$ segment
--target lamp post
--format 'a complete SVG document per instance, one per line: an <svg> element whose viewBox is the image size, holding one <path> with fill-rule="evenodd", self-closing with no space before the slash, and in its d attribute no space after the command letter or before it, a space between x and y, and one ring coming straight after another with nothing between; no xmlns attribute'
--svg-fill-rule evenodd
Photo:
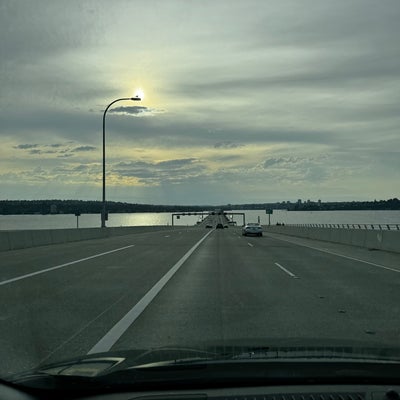
<svg viewBox="0 0 400 400"><path fill-rule="evenodd" d="M106 209L105 188L106 184L105 165L105 120L106 114L109 108L115 103L121 101L131 100L136 101L140 101L141 99L140 97L136 96L137 97L120 98L113 101L107 106L103 114L103 173L102 198L102 202L101 223L101 227L104 228L106 227Z"/></svg>

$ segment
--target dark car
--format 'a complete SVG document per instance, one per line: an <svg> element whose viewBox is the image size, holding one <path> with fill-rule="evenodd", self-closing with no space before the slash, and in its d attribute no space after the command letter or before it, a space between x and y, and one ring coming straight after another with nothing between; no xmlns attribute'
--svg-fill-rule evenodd
<svg viewBox="0 0 400 400"><path fill-rule="evenodd" d="M216 229L224 229L224 227L222 223L218 223L216 226Z"/></svg>

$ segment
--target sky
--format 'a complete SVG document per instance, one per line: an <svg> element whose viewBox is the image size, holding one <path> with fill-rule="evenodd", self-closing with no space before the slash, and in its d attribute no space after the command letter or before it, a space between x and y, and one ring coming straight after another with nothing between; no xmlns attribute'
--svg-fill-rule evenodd
<svg viewBox="0 0 400 400"><path fill-rule="evenodd" d="M106 113L106 200L134 203L208 205L307 200L338 201L387 199L400 196L400 2L396 0L211 0L129 0L98 1L74 0L0 0L0 200L39 199L65 199L102 200L102 121L104 109L114 100L142 94L142 101L118 101Z"/></svg>

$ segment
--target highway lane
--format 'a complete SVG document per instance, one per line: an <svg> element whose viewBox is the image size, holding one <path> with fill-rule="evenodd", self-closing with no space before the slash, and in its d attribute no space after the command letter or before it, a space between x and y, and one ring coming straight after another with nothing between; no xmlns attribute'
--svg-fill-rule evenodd
<svg viewBox="0 0 400 400"><path fill-rule="evenodd" d="M397 270L400 270L399 256L398 253L370 249L363 247L359 247L331 242L321 241L305 238L291 236L266 232L267 235L272 238L278 239L281 241L295 244L313 249L317 249L320 251L343 256L344 257L349 257L349 259L359 259L374 264L380 265Z"/></svg>
<svg viewBox="0 0 400 400"><path fill-rule="evenodd" d="M370 340L395 345L399 343L400 325L399 321L400 311L398 304L398 288L400 281L400 257L392 253L388 255L382 252L381 257L386 260L390 259L391 263L371 262L369 258L371 252L365 249L357 255L357 261L343 253L340 245L332 250L324 248L318 251L312 246L296 246L296 251L293 251L292 244L285 241L272 239L268 242L260 242L262 250L266 245L271 256L279 256L282 264L299 278L298 285L303 286L302 292L320 301L323 311L318 319L320 326L318 333L319 337L326 335L328 331L335 332L334 336L346 338L350 335L361 340ZM282 246L289 246L287 251L282 252ZM321 242L319 246L325 246Z"/></svg>
<svg viewBox="0 0 400 400"><path fill-rule="evenodd" d="M7 252L2 260L2 281L7 280L87 257L117 248L132 246L120 251L84 261L0 286L0 356L3 361L0 365L1 371L19 370L29 368L47 359L86 353L95 342L122 317L131 306L139 301L154 284L206 233L205 229L183 229L167 232L163 231L131 235L122 237L89 241ZM8 266L7 261L13 261L13 269Z"/></svg>
<svg viewBox="0 0 400 400"><path fill-rule="evenodd" d="M180 344L201 346L203 342L222 342L228 339L252 339L256 342L274 340L284 337L294 338L318 338L328 343L351 339L377 344L398 345L400 336L399 284L400 280L399 274L333 255L269 238L242 238L237 234L230 234L226 231L216 231L193 256L190 263L176 274L171 282L113 348L124 349L133 347L144 348L162 345L171 346ZM295 278L278 267L277 263L292 273Z"/></svg>
<svg viewBox="0 0 400 400"><path fill-rule="evenodd" d="M97 239L73 242L57 245L52 245L2 252L1 255L0 282L30 273L43 269L59 265L114 250L130 245L136 241L140 243L151 243L153 231L128 235L119 236L103 239ZM184 235L186 231L194 229L191 227L175 227L175 229L167 230L156 232L155 237L164 237L178 235Z"/></svg>
<svg viewBox="0 0 400 400"><path fill-rule="evenodd" d="M400 330L399 296L397 288L400 282L400 274L279 239L266 234L263 238L241 237L238 227L212 231L192 228L175 231L129 235L129 236L23 250L6 254L8 264L2 264L0 275L4 280L123 247L132 246L119 251L101 256L0 286L1 313L0 357L4 360L0 373L29 368L42 361L54 361L59 359L88 353L148 292L206 233L211 233L189 257L137 319L116 339L111 349L144 348L172 345L198 345L205 341L214 342L248 338L255 341L289 338L350 339L366 340L370 343L399 344ZM343 250L341 246L312 241L307 244L339 252ZM391 259L390 266L394 268L400 264L398 256L380 252L383 260ZM377 252L373 253L374 261L379 261Z"/></svg>

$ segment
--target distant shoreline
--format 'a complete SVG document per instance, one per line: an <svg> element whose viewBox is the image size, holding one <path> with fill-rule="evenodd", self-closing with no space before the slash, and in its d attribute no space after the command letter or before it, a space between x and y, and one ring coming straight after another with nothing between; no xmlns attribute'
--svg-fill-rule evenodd
<svg viewBox="0 0 400 400"><path fill-rule="evenodd" d="M255 203L243 204L207 205L161 205L115 202L111 201L107 201L107 209L109 213L137 213L186 212L196 212L208 210L277 210L300 211L328 211L377 210L400 210L400 200L396 198L385 200L332 202L312 201L308 200L304 202L300 200L296 202ZM61 200L0 200L0 215L31 215L40 214L44 215L53 214L97 214L101 212L102 205L101 201Z"/></svg>

